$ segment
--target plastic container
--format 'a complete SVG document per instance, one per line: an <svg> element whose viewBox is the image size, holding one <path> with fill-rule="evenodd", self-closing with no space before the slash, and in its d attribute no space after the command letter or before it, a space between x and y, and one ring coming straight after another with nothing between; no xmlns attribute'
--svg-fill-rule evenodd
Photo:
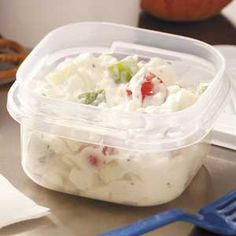
<svg viewBox="0 0 236 236"><path fill-rule="evenodd" d="M115 24L89 22L68 25L55 30L48 34L34 49L20 67L17 73L17 80L9 91L8 100L8 109L12 117L21 124L22 162L24 170L33 181L47 188L86 197L129 205L142 206L147 206L165 203L179 196L187 187L201 166L209 145L205 141L225 102L230 89L230 81L224 76L225 64L223 57L216 49L202 42L188 38ZM200 81L211 81L208 87L195 104L184 110L167 114L149 114L134 112L122 112L109 109L83 105L73 102L55 99L50 99L39 94L35 90L35 82L42 76L52 63L58 62L66 56L75 55L81 52L91 51L97 53L106 52L129 55L136 54L142 57L148 57L157 56L172 61L179 78L194 85Z"/></svg>

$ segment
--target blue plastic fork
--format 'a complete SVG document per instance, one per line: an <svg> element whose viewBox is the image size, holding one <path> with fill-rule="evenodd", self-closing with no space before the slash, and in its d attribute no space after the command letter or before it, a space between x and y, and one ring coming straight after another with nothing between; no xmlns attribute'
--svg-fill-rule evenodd
<svg viewBox="0 0 236 236"><path fill-rule="evenodd" d="M236 190L227 194L221 198L199 210L199 212L195 215L190 214L186 213L180 209L172 209L156 215L143 219L131 224L113 230L102 234L99 236L138 236L171 223L178 221L183 221L191 223L199 227L209 231L223 235L236 235Z"/></svg>

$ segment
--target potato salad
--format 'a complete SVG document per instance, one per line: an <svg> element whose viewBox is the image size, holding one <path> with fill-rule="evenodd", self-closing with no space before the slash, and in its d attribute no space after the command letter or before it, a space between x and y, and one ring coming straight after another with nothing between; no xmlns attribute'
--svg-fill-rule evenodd
<svg viewBox="0 0 236 236"><path fill-rule="evenodd" d="M36 182L43 186L48 188L81 196L129 205L142 206L156 205L170 201L180 195L188 185L202 164L206 151L205 145L200 143L176 150L163 152L151 151L140 151L121 149L110 146L83 142L24 127L22 131L22 141L28 145L23 145L23 166L27 174ZM116 57L108 54L95 55L86 53L75 57L67 58L56 65L53 69L37 82L37 89L42 96L55 99L59 99L78 103L78 105L104 107L124 112L136 112L158 114L177 112L194 104L207 87L207 83L201 83L196 86L185 85L178 77L171 62L159 58L141 59L137 56Z"/></svg>

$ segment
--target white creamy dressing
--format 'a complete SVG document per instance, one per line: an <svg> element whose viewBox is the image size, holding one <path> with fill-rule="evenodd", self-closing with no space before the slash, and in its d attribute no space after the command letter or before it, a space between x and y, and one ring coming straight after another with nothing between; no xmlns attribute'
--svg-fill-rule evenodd
<svg viewBox="0 0 236 236"><path fill-rule="evenodd" d="M176 151L160 152L150 152L125 150L85 143L75 140L68 139L24 127L22 133L23 167L27 174L37 183L48 188L60 191L102 200L131 205L144 206L160 204L170 201L181 194L195 175L202 164L206 151L205 145L200 143ZM176 81L176 76L171 64L159 58L152 58L149 62L139 61L137 57L133 55L132 60L137 62L137 67L132 64L131 73L138 68L138 70L127 83L116 83L107 68L111 65L118 63L117 59L109 55L103 55L96 57L91 54L82 54L75 58L69 58L59 64L53 71L37 82L37 90L45 96L65 100L80 102L90 101L93 97L78 99L81 94L88 92L98 91L96 99L91 105L95 105L123 111L132 111L150 113L174 112L190 106L195 102L200 94L205 90L206 86L201 85L197 88L183 88ZM142 90L144 78L148 73L152 73L151 86L153 94L143 97ZM146 80L148 89L150 87L150 80ZM127 95L127 89L133 94ZM123 74L123 78L127 78L127 74ZM100 90L105 91L105 101L104 94Z"/></svg>

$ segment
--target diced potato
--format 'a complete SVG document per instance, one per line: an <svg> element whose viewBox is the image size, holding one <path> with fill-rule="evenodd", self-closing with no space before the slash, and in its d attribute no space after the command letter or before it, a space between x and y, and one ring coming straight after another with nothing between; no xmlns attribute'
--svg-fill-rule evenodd
<svg viewBox="0 0 236 236"><path fill-rule="evenodd" d="M91 187L93 182L93 175L87 172L76 169L78 168L73 168L70 173L69 176L70 181L75 185L77 189L81 190L85 190Z"/></svg>
<svg viewBox="0 0 236 236"><path fill-rule="evenodd" d="M185 109L186 108L190 106L195 103L198 97L192 92L188 90L184 89L180 92L178 99L179 105L179 110Z"/></svg>
<svg viewBox="0 0 236 236"><path fill-rule="evenodd" d="M123 177L122 176L126 173L124 172L125 168L116 160L112 160L111 162L107 163L104 167L99 170L98 174L101 179L104 183L108 183L112 181L116 180Z"/></svg>

